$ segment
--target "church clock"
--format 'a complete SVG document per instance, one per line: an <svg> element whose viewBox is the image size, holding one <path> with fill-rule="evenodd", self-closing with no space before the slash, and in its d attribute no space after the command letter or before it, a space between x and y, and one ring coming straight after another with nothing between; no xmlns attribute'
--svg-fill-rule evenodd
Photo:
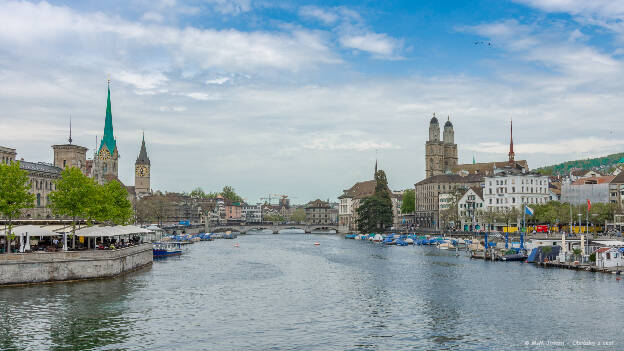
<svg viewBox="0 0 624 351"><path fill-rule="evenodd" d="M141 176L141 177L150 175L149 174L149 169L147 166L143 165L137 165L135 171L137 176Z"/></svg>
<svg viewBox="0 0 624 351"><path fill-rule="evenodd" d="M105 160L109 160L111 157L110 153L106 148L102 148L99 154L99 159L104 161Z"/></svg>

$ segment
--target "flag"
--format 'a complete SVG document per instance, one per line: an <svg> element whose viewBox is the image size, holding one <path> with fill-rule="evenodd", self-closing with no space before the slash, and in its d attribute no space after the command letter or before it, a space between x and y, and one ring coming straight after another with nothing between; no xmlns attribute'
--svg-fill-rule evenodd
<svg viewBox="0 0 624 351"><path fill-rule="evenodd" d="M525 214L532 216L534 214L534 210L531 208L525 205Z"/></svg>
<svg viewBox="0 0 624 351"><path fill-rule="evenodd" d="M587 201L588 212L589 211L591 210L591 202L588 198Z"/></svg>

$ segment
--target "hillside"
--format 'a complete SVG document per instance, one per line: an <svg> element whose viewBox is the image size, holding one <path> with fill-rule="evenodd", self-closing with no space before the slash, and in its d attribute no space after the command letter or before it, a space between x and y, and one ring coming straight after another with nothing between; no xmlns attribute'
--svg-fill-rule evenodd
<svg viewBox="0 0 624 351"><path fill-rule="evenodd" d="M616 165L624 163L624 153L618 153L602 157L589 159L569 161L550 166L541 167L534 170L540 173L547 175L561 175L568 174L572 169L593 170L599 171L602 173L610 173Z"/></svg>

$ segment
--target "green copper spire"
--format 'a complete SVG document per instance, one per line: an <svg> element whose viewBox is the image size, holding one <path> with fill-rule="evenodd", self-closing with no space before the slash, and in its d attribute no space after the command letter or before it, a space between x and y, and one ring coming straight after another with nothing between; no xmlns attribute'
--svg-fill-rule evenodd
<svg viewBox="0 0 624 351"><path fill-rule="evenodd" d="M471 163L476 164L475 156L473 154L473 162Z"/></svg>
<svg viewBox="0 0 624 351"><path fill-rule="evenodd" d="M104 134L101 141L100 147L98 153L102 148L105 144L112 156L116 148L116 141L114 137L113 131L112 116L111 110L110 91L110 79L108 85L108 92L106 114L105 123Z"/></svg>

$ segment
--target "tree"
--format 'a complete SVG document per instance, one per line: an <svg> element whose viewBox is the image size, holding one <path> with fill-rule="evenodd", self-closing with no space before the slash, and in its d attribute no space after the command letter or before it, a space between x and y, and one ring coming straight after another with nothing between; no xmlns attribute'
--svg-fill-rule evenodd
<svg viewBox="0 0 624 351"><path fill-rule="evenodd" d="M363 199L356 211L358 218L357 217L358 230L362 232L371 232L384 229L392 225L393 221L392 203L385 173L383 170L378 170L375 175L376 185L374 194Z"/></svg>
<svg viewBox="0 0 624 351"><path fill-rule="evenodd" d="M503 209L500 214L501 219L504 220L509 231L510 224L515 222L517 225L518 219L520 215L520 211L514 206L515 207L507 208Z"/></svg>
<svg viewBox="0 0 624 351"><path fill-rule="evenodd" d="M229 200L233 202L243 202L243 200L240 196L236 194L233 187L229 186L224 186L223 190L222 190L221 194L224 198Z"/></svg>
<svg viewBox="0 0 624 351"><path fill-rule="evenodd" d="M151 196L145 197L137 201L136 206L136 210L137 222L142 223L150 222L153 220L157 221L160 226L166 218L167 212L167 204L166 197L160 193L156 193Z"/></svg>
<svg viewBox="0 0 624 351"><path fill-rule="evenodd" d="M291 220L297 223L300 223L305 221L306 219L306 213L304 209L302 208L297 208L293 213L291 216Z"/></svg>
<svg viewBox="0 0 624 351"><path fill-rule="evenodd" d="M101 196L99 196L106 204L106 210L101 215L101 217L97 218L100 222L108 222L119 225L129 224L134 216L134 212L132 208L132 204L128 198L128 193L126 188L122 184L115 180L114 180L104 185L100 185L96 186L97 191L95 192Z"/></svg>
<svg viewBox="0 0 624 351"><path fill-rule="evenodd" d="M58 215L68 216L72 218L72 248L75 248L75 237L76 221L79 217L88 218L90 212L93 213L93 209L95 198L96 186L93 180L84 175L78 168L72 167L62 171L60 179L56 181L56 190L50 194L50 206L53 212ZM67 247L66 234L63 234L64 246L64 250Z"/></svg>
<svg viewBox="0 0 624 351"><path fill-rule="evenodd" d="M193 198L208 199L217 198L215 197L219 194L215 193L205 193L201 187L196 187L198 188L193 189L188 195Z"/></svg>
<svg viewBox="0 0 624 351"><path fill-rule="evenodd" d="M272 213L265 215L264 220L270 222L282 222L284 221L284 217L277 213Z"/></svg>
<svg viewBox="0 0 624 351"><path fill-rule="evenodd" d="M496 223L496 222L500 217L500 212L495 210L494 210L492 206L488 206L486 211L483 212L483 217L484 219L488 225L487 231L489 232L492 225Z"/></svg>
<svg viewBox="0 0 624 351"><path fill-rule="evenodd" d="M20 169L19 162L12 162L10 165L0 164L0 212L8 221L8 227L6 232L5 251L8 252L10 248L9 243L14 237L12 234L13 225L12 220L20 215L21 209L34 207L35 195L29 193L30 186L28 176L26 171Z"/></svg>
<svg viewBox="0 0 624 351"><path fill-rule="evenodd" d="M402 200L401 213L405 214L412 213L415 211L415 190L413 189L408 189L404 191Z"/></svg>

